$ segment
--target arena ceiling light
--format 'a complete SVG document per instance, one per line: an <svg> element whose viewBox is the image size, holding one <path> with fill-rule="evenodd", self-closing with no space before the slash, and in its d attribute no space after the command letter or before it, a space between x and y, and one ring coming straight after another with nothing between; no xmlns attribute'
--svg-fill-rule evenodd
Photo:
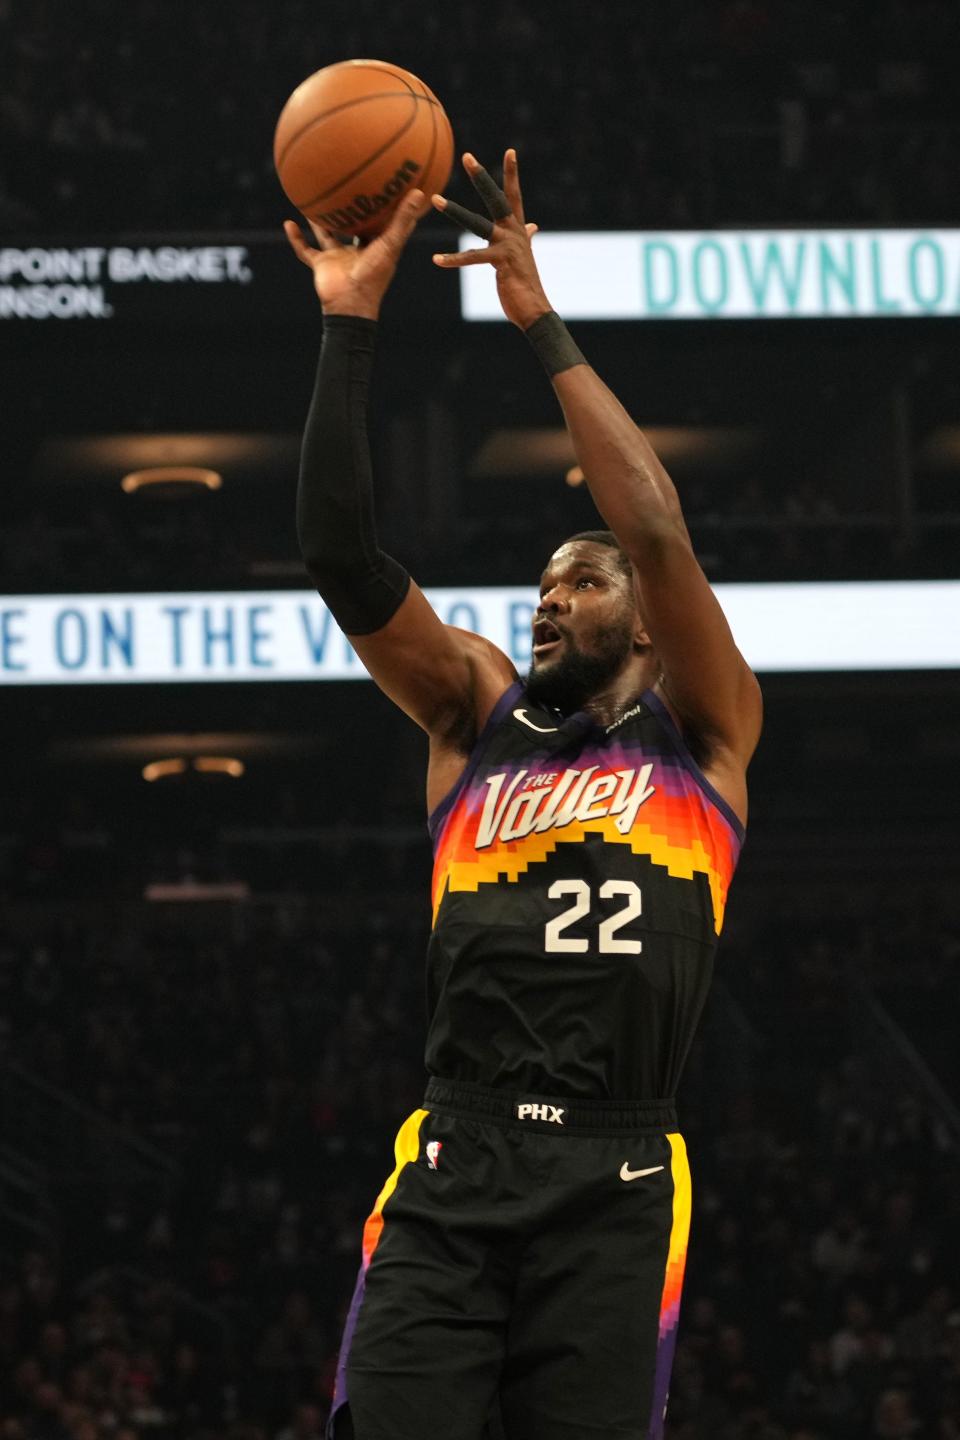
<svg viewBox="0 0 960 1440"><path fill-rule="evenodd" d="M121 489L129 495L140 493L162 498L176 497L197 490L217 491L222 487L223 477L218 471L194 465L168 465L148 467L129 472L121 479Z"/></svg>
<svg viewBox="0 0 960 1440"><path fill-rule="evenodd" d="M564 426L548 427L504 427L493 430L482 443L470 466L470 475L479 478L489 478L527 476L555 476L566 471L575 461L572 442Z"/></svg>
<svg viewBox="0 0 960 1440"><path fill-rule="evenodd" d="M200 755L189 758L184 756L170 757L149 762L143 768L141 772L144 780L151 783L162 780L179 777L191 772L204 776L222 776L233 779L242 778L245 773L245 765L239 758L231 756L213 755Z"/></svg>
<svg viewBox="0 0 960 1440"><path fill-rule="evenodd" d="M172 757L153 761L145 765L142 770L142 776L144 780L151 783L181 775L187 772L189 762L184 757Z"/></svg>
<svg viewBox="0 0 960 1440"><path fill-rule="evenodd" d="M166 468L210 471L224 478L229 485L251 486L270 482L279 474L296 474L301 436L293 432L214 431L97 434L52 437L40 443L32 476L39 484L77 484L115 487L122 476Z"/></svg>
<svg viewBox="0 0 960 1440"><path fill-rule="evenodd" d="M475 454L470 466L470 475L477 478L509 478L566 475L568 484L580 483L569 478L575 459L572 443L565 426L503 428L492 430ZM750 426L645 425L644 432L666 466L689 465L703 471L720 472L742 465L759 447L763 436L758 428Z"/></svg>
<svg viewBox="0 0 960 1440"><path fill-rule="evenodd" d="M245 765L241 760L235 757L223 756L196 756L193 761L193 769L198 773L205 775L221 775L235 779L242 778L245 772Z"/></svg>
<svg viewBox="0 0 960 1440"><path fill-rule="evenodd" d="M57 740L48 745L46 753L51 762L70 765L105 765L146 767L159 756L182 758L186 763L206 757L230 757L231 764L255 760L270 763L320 755L331 740L330 735L319 728L308 732L229 731L124 733L89 735Z"/></svg>

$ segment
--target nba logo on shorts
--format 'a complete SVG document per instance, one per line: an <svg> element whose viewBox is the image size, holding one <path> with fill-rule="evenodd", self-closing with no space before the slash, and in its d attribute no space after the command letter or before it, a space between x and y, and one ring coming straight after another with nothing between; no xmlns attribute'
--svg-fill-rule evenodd
<svg viewBox="0 0 960 1440"><path fill-rule="evenodd" d="M438 1160L439 1152L442 1147L442 1142L435 1140L431 1140L426 1147L426 1154L428 1162L428 1167L433 1170L438 1170Z"/></svg>

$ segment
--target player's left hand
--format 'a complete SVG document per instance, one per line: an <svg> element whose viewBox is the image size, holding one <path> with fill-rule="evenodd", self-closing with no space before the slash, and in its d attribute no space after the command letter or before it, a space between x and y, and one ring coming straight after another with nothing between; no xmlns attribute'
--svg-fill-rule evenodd
<svg viewBox="0 0 960 1440"><path fill-rule="evenodd" d="M457 225L488 241L484 248L455 253L435 254L432 261L443 269L458 269L477 264L494 265L499 298L507 319L524 330L552 308L543 288L533 254L531 239L539 227L525 221L516 152L513 148L506 150L503 167L503 190L470 152L462 156L466 173L488 211L489 219L439 195L431 196L434 207Z"/></svg>
<svg viewBox="0 0 960 1440"><path fill-rule="evenodd" d="M416 188L403 198L385 229L367 243L344 244L335 236L312 221L307 221L317 243L317 249L307 244L296 221L286 220L283 227L289 244L300 261L312 270L315 289L325 314L337 314L377 320L383 297L391 281L404 248L418 221L423 200L423 193Z"/></svg>

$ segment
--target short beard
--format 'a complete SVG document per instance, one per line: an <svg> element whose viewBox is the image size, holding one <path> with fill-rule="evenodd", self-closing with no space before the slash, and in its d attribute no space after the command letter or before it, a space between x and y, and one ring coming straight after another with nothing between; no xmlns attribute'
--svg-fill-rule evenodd
<svg viewBox="0 0 960 1440"><path fill-rule="evenodd" d="M568 715L580 710L616 676L632 649L632 629L625 628L621 631L605 631L599 639L597 652L589 654L577 647L571 638L565 637L565 652L556 662L540 669L531 667L525 681L526 695L535 703L548 705Z"/></svg>

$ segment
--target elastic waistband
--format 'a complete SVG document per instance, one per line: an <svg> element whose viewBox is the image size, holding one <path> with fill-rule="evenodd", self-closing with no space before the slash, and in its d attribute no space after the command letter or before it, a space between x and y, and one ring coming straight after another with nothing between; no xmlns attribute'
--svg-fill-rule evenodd
<svg viewBox="0 0 960 1440"><path fill-rule="evenodd" d="M556 1133L563 1131L582 1133L667 1133L677 1130L677 1115L674 1101L669 1099L638 1102L609 1100L597 1101L482 1086L467 1082L446 1080L436 1077L429 1079L423 1107L449 1114L483 1119L504 1126L515 1126Z"/></svg>

